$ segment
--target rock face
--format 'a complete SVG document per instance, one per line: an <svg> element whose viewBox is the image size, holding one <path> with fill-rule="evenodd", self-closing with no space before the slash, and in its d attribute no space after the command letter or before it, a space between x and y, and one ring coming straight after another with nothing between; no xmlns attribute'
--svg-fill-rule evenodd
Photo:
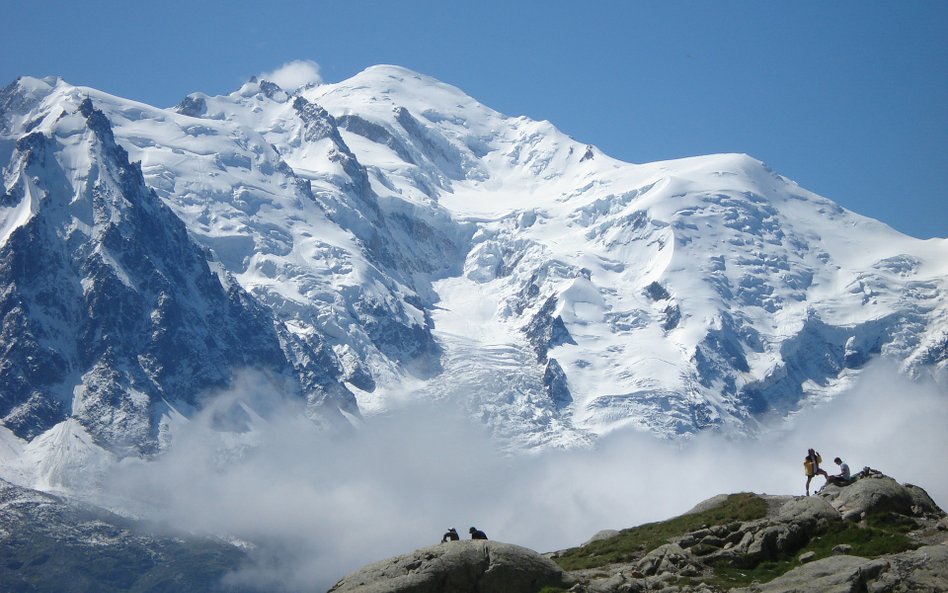
<svg viewBox="0 0 948 593"><path fill-rule="evenodd" d="M331 593L494 593L535 593L544 587L568 587L573 583L553 561L527 548L495 541L465 540L423 548L407 554L369 565L345 577L331 589Z"/></svg>
<svg viewBox="0 0 948 593"><path fill-rule="evenodd" d="M830 557L797 568L768 583L731 590L735 593L792 593L796 592L849 593L856 591L888 592L893 591L945 591L948 584L948 545L923 546L916 550L872 560L846 555Z"/></svg>
<svg viewBox="0 0 948 593"><path fill-rule="evenodd" d="M909 484L901 485L893 479L880 473L869 470L866 477L844 487L828 484L821 492L821 496L830 502L845 519L858 520L870 512L886 512L904 515L930 515L939 513L938 507L922 488Z"/></svg>
<svg viewBox="0 0 948 593"><path fill-rule="evenodd" d="M0 421L21 438L31 440L71 417L77 419L99 445L123 455L157 452L171 411L200 408L202 393L228 386L235 374L251 367L270 377L290 397L305 398L313 409L356 408L353 396L338 382L340 370L327 363L313 344L306 360L292 355L300 341L225 273L216 273L186 227L146 184L139 163L130 162L127 151L116 142L109 119L86 97L74 111L63 112L56 121L17 140L6 190L0 194L0 208L30 212L0 246L0 340L4 345L0 360Z"/></svg>
<svg viewBox="0 0 948 593"><path fill-rule="evenodd" d="M77 593L113 593L133 591L204 593L224 590L221 584L222 577L239 566L246 558L245 553L233 546L216 540L149 533L147 526L93 507L73 504L56 497L13 485L0 479L0 590L7 592L60 593L66 591Z"/></svg>
<svg viewBox="0 0 948 593"><path fill-rule="evenodd" d="M945 514L920 487L899 482L867 467L856 481L846 486L827 485L819 495L804 497L755 495L719 495L701 503L683 516L642 527L643 536L635 530L602 530L579 548L541 555L521 547L496 542L465 541L433 546L373 564L343 578L329 593L537 593L542 588L573 593L633 593L649 591L668 593L826 593L948 591L948 525Z"/></svg>

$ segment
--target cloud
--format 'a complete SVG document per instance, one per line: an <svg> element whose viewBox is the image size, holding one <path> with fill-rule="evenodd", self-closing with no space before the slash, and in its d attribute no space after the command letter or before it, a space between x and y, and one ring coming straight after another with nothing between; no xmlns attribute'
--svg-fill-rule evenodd
<svg viewBox="0 0 948 593"><path fill-rule="evenodd" d="M271 72L262 73L259 77L264 80L268 80L275 83L285 90L290 91L312 84L322 84L323 80L320 73L320 67L315 61L309 60L296 60L286 63Z"/></svg>
<svg viewBox="0 0 948 593"><path fill-rule="evenodd" d="M147 505L149 515L174 527L238 538L256 543L253 563L228 578L233 582L270 591L324 590L344 574L367 563L437 542L448 527L456 527L463 535L471 525L484 529L492 539L516 543L545 552L580 544L601 528L622 528L671 517L716 494L744 491L779 494L803 494L805 479L801 462L808 447L816 447L827 460L839 454L858 472L865 464L924 487L943 508L948 500L948 473L933 460L945 450L948 397L939 386L912 384L889 369L869 368L854 388L825 405L800 411L791 422L772 427L755 439L731 439L709 432L686 442L663 442L641 432L618 432L601 439L594 448L508 455L498 450L483 428L446 403L417 404L367 419L365 426L352 434L332 436L315 429L293 402L270 407L262 416L255 415L268 384L247 378L231 393L223 395L176 434L174 447L156 462L123 464L114 474L111 489L128 500ZM242 432L223 432L221 426L239 427Z"/></svg>

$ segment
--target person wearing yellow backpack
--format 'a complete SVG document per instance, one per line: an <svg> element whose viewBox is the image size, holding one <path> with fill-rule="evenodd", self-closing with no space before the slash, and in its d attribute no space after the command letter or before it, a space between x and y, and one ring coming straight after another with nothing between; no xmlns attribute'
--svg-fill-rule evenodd
<svg viewBox="0 0 948 593"><path fill-rule="evenodd" d="M812 478L816 475L821 473L828 481L828 475L825 470L821 469L819 465L822 461L821 455L812 448L810 448L804 462L805 472L807 477L806 486L806 495L809 496L809 489Z"/></svg>

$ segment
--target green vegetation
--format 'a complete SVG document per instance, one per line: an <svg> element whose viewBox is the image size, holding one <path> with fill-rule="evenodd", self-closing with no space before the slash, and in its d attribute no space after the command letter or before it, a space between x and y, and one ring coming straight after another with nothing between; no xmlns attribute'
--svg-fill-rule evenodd
<svg viewBox="0 0 948 593"><path fill-rule="evenodd" d="M918 528L916 521L910 517L896 513L875 513L867 516L867 522L869 526L891 532L904 534Z"/></svg>
<svg viewBox="0 0 948 593"><path fill-rule="evenodd" d="M904 534L911 519L893 520L890 516L874 515L867 520L869 527L862 527L852 523L840 521L832 523L817 536L812 538L806 545L792 554L777 559L764 561L753 567L741 568L723 564L713 566L717 579L705 581L725 589L748 585L755 581L763 583L780 576L799 564L799 556L808 552L815 552L814 561L833 555L833 548L841 544L851 546L850 555L872 558L902 552L919 547Z"/></svg>
<svg viewBox="0 0 948 593"><path fill-rule="evenodd" d="M833 548L841 544L850 546L849 554L869 558L902 552L918 546L905 534L915 528L915 522L911 518L889 513L871 514L862 525L841 521L832 522L815 535L801 548L778 558L767 559L754 566L739 567L722 560L710 567L714 574L691 578L683 577L682 582L704 582L724 590L757 582L765 583L785 573L799 564L799 555L813 551L815 560L833 555ZM562 552L555 560L565 571L602 567L610 564L633 562L659 546L697 530L717 526L731 526L738 523L764 518L767 513L767 502L754 493L731 494L719 507L698 513L680 516L666 521L651 523L624 530L614 537ZM556 588L541 593L557 593ZM694 552L702 544L690 548Z"/></svg>
<svg viewBox="0 0 948 593"><path fill-rule="evenodd" d="M591 543L581 548L573 548L564 552L554 559L564 570L573 570L598 567L620 562L629 562L638 558L672 538L679 537L696 530L717 525L725 525L759 519L765 517L767 510L767 502L753 493L730 494L719 507L697 513L684 515L665 521L646 524L622 531L615 537Z"/></svg>
<svg viewBox="0 0 948 593"><path fill-rule="evenodd" d="M833 524L826 533L812 541L806 551L816 551L818 558L830 555L834 546L841 544L851 545L852 549L848 554L869 558L898 553L917 548L918 544L906 536L900 525L894 529L888 528L873 527L870 520L870 527L861 528L851 523L843 522Z"/></svg>

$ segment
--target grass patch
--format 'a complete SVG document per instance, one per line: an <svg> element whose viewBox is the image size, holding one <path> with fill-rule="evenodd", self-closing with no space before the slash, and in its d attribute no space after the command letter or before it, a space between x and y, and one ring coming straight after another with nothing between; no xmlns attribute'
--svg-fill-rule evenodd
<svg viewBox="0 0 948 593"><path fill-rule="evenodd" d="M841 521L833 522L821 533L813 538L803 547L790 555L762 562L752 568L743 568L722 564L713 567L716 578L705 581L724 589L749 585L754 582L765 583L785 573L799 565L798 559L800 555L811 551L815 553L813 560L825 558L833 555L833 548L842 544L848 545L853 548L846 554L868 558L874 558L885 555L898 553L916 548L920 545L903 534L908 528L910 520L894 519L887 516L878 516L868 520L869 527L861 527L853 523Z"/></svg>
<svg viewBox="0 0 948 593"><path fill-rule="evenodd" d="M866 519L869 526L892 532L905 534L918 528L918 524L913 518L896 513L876 513L869 515Z"/></svg>
<svg viewBox="0 0 948 593"><path fill-rule="evenodd" d="M869 516L862 525L843 521L834 521L813 537L801 548L781 557L765 560L752 567L738 567L723 562L712 566L714 576L683 578L682 582L696 584L701 581L724 590L757 582L766 583L799 565L799 555L814 551L814 561L833 555L833 548L842 544L851 546L850 555L873 558L917 548L918 544L905 534L917 527L913 519L890 513ZM719 507L710 510L623 530L613 537L561 552L554 560L566 571L596 568L618 563L631 563L668 541L701 529L721 525L728 525L764 518L767 513L767 502L753 493L731 494ZM557 593L555 588L547 593Z"/></svg>
<svg viewBox="0 0 948 593"><path fill-rule="evenodd" d="M703 579L706 584L725 590L735 587L743 587L755 583L766 583L784 574L798 564L795 560L783 559L784 560L765 561L752 568L741 568L728 565L717 565L713 567L715 578Z"/></svg>
<svg viewBox="0 0 948 593"><path fill-rule="evenodd" d="M895 529L872 527L862 528L848 522L832 523L825 533L811 540L809 544L800 552L811 551L816 552L816 558L822 558L832 555L832 548L841 544L851 545L853 549L847 554L869 558L898 553L917 548L919 545L899 530L904 528L900 525Z"/></svg>
<svg viewBox="0 0 948 593"><path fill-rule="evenodd" d="M593 542L583 547L566 550L554 559L564 570L573 570L599 567L615 563L632 561L674 538L702 528L754 520L766 517L767 505L765 500L752 493L730 494L725 501L716 508L693 514L679 516L669 520L647 524L620 531L617 536L604 540Z"/></svg>

